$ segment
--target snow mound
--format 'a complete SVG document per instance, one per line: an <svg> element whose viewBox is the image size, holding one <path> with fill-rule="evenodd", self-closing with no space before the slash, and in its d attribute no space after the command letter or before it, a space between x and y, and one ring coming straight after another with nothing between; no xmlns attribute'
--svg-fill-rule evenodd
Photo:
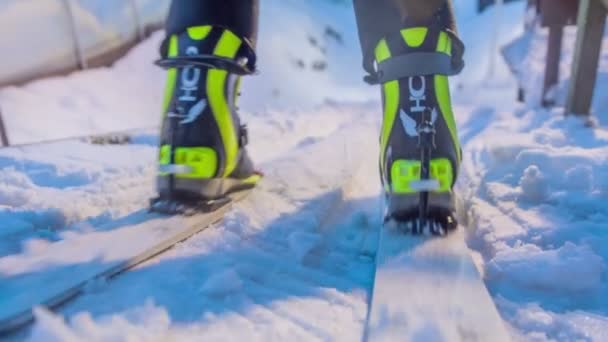
<svg viewBox="0 0 608 342"><path fill-rule="evenodd" d="M542 173L536 165L532 165L525 169L523 175L520 180L519 184L522 189L522 198L531 202L538 204L542 202L547 198L548 192L547 188L547 184L544 177Z"/></svg>
<svg viewBox="0 0 608 342"><path fill-rule="evenodd" d="M569 242L556 250L544 250L537 245L527 244L499 251L487 266L488 270L488 277L494 281L512 282L519 286L536 290L566 293L588 291L594 291L600 289L602 280L602 274L606 268L603 259L592 251L588 246L579 246Z"/></svg>
<svg viewBox="0 0 608 342"><path fill-rule="evenodd" d="M202 293L206 295L213 296L225 296L230 294L235 293L242 289L243 285L243 281L242 281L237 273L234 269L227 269L217 274L211 275L204 284L201 289Z"/></svg>
<svg viewBox="0 0 608 342"><path fill-rule="evenodd" d="M500 309L510 317L510 324L520 332L515 333L517 340L528 341L605 341L608 337L608 320L606 317L582 311L573 311L565 313L559 313L545 310L537 304L518 305L499 296L497 303Z"/></svg>
<svg viewBox="0 0 608 342"><path fill-rule="evenodd" d="M157 306L151 301L147 301L145 305L127 312L121 316L106 316L96 322L89 313L84 312L74 316L67 322L60 316L54 314L43 308L34 309L37 323L27 341L73 342L86 340L91 342L114 341L124 341L126 337L140 341L147 341L158 340L167 335L171 321L167 313L164 309Z"/></svg>
<svg viewBox="0 0 608 342"><path fill-rule="evenodd" d="M463 117L467 131L464 152L464 176L460 181L470 221L477 229L471 233L468 244L480 252L485 262L485 278L492 295L512 303L513 310L500 306L503 316L525 340L573 340L582 339L601 340L607 333L605 319L608 314L608 300L601 295L608 289L606 274L608 258L607 240L605 231L608 214L605 177L608 173L608 132L602 128L590 128L580 119L563 116L563 109L545 110L513 105L501 98L502 94L497 90L495 100L500 110L484 113L488 117L481 121L475 112ZM584 327L576 325L586 320ZM491 95L493 90L487 90L486 94Z"/></svg>
<svg viewBox="0 0 608 342"><path fill-rule="evenodd" d="M305 256L318 245L321 240L321 235L317 234L305 232L295 232L290 234L288 239L290 248L295 255L296 259L302 261Z"/></svg>
<svg viewBox="0 0 608 342"><path fill-rule="evenodd" d="M351 231L349 224L363 222L370 208L367 198L373 198L372 204L377 205L376 135L377 120L376 105L333 103L307 111L249 113L249 118L254 118L250 151L265 176L258 188L220 223L182 243L156 259L138 267L106 284L103 280L89 282L82 296L55 315L41 309L36 312L38 322L31 334L31 339L106 341L127 336L135 340L177 340L206 338L239 340L244 336L266 340L355 339L361 336L365 320L366 292L373 263L357 257L366 230ZM72 274L87 278L100 266L123 258L153 233L135 240L129 232L141 225L148 199L153 193L156 139L138 138L125 145L92 145L87 141L66 141L40 146L0 150L0 157L37 165L51 176L46 183L35 182L33 167L16 168L5 184L24 194L25 201L20 207L7 202L4 214L9 219L11 244L0 251L0 274L8 280L2 284L7 295L0 308L5 314L32 296L28 290L36 291L37 300L61 288ZM55 227L52 236L44 237L37 225L35 213L43 220L54 212L68 224ZM341 204L356 193L358 217L353 220L348 210L336 215L337 225L326 223L328 213L340 210ZM86 182L64 187L57 175L63 172L96 174ZM39 278L55 279L42 289ZM359 168L364 161L368 171L360 175ZM32 215L18 214L23 208L32 211ZM355 177L358 182L343 190ZM325 124L320 128L314 123L322 120ZM159 330L149 329L157 321ZM344 241L348 231L351 241ZM148 137L145 132L135 136Z"/></svg>

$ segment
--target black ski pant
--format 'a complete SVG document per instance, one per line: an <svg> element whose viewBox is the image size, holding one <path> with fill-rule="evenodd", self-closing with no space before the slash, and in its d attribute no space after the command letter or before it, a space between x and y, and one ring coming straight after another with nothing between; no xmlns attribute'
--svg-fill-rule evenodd
<svg viewBox="0 0 608 342"><path fill-rule="evenodd" d="M454 17L450 0L354 0L354 6L362 52L364 57L363 66L369 73L372 69L374 47L382 38L405 27L418 26L434 26L456 32ZM178 34L193 26L206 25L220 26L229 29L236 34L249 40L254 46L257 40L259 0L173 0L166 24L167 35Z"/></svg>

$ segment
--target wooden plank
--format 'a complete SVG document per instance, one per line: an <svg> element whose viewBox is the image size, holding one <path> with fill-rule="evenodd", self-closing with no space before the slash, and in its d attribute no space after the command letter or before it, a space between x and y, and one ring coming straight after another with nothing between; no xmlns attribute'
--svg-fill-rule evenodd
<svg viewBox="0 0 608 342"><path fill-rule="evenodd" d="M577 40L572 68L570 85L566 108L566 114L589 115L596 81L599 58L606 18L606 8L603 3L598 0L581 0L577 22L578 27Z"/></svg>
<svg viewBox="0 0 608 342"><path fill-rule="evenodd" d="M575 24L577 16L577 9L579 6L579 0L540 0L541 25L544 27L561 26L571 25Z"/></svg>
<svg viewBox="0 0 608 342"><path fill-rule="evenodd" d="M551 88L557 84L559 80L559 69L561 57L561 52L563 33L563 26L556 26L558 25L549 27L549 36L544 83L542 105L545 107L553 106L555 101L554 99L547 99L547 94Z"/></svg>

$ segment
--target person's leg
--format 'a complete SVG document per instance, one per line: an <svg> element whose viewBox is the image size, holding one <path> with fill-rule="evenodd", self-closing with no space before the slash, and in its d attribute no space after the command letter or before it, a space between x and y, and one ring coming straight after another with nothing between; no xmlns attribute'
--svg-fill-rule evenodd
<svg viewBox="0 0 608 342"><path fill-rule="evenodd" d="M362 52L364 56L364 69L370 73L375 58L374 53L376 47L380 40L405 28L418 26L435 27L455 33L457 32L452 6L450 0L354 0L355 12Z"/></svg>
<svg viewBox="0 0 608 342"><path fill-rule="evenodd" d="M168 17L165 26L165 30L168 36L175 34L179 34L185 31L190 27L209 25L229 29L238 36L248 39L253 45L256 41L258 26L259 0L174 0L171 5Z"/></svg>
<svg viewBox="0 0 608 342"><path fill-rule="evenodd" d="M415 221L422 216L420 206L428 194L428 210L424 210L425 218L446 227L448 222L454 219L454 199L452 189L457 177L461 154L455 123L452 111L447 76L459 73L463 66L462 57L463 47L456 36L453 12L449 0L354 0L365 70L371 74L365 79L371 83L381 83L384 112L381 136L380 170L382 182L387 196L389 218L406 221ZM424 166L422 154L424 137L429 137L430 163L429 177L437 181L422 182ZM423 130L425 122L432 126L427 130Z"/></svg>
<svg viewBox="0 0 608 342"><path fill-rule="evenodd" d="M257 32L258 0L173 0L166 24L166 38L161 47L161 65L168 69L167 84L164 98L157 186L161 202L169 199L182 202L198 201L219 198L231 191L253 186L259 179L245 149L247 140L245 128L241 125L236 110L236 100L241 76L253 72L255 68L255 43Z"/></svg>

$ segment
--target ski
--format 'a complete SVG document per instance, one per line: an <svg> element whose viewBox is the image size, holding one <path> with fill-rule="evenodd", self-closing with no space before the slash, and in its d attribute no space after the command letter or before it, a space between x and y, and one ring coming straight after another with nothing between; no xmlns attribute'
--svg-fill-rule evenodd
<svg viewBox="0 0 608 342"><path fill-rule="evenodd" d="M38 256L36 260L19 260L36 268L36 262L43 260L47 264L35 271L4 277L0 285L0 293L11 293L11 296L0 297L0 336L9 334L26 326L34 321L33 308L39 306L55 309L84 293L88 285L106 281L160 254L221 220L234 204L244 199L252 190L245 190L229 194L224 201L214 201L208 207L210 211L185 215L164 215L144 209L117 221L125 221L124 225L112 222L120 227L100 227L99 231L78 238L61 241L50 246L42 257ZM74 265L56 266L61 264L60 255L65 252L82 249L82 245L87 247L82 263ZM18 290L29 288L26 284L44 284L35 293Z"/></svg>
<svg viewBox="0 0 608 342"><path fill-rule="evenodd" d="M445 237L433 237L409 234L400 222L390 221L381 227L378 250L376 256L376 269L373 289L369 305L368 320L364 341L510 341L509 335L466 246L463 229L460 227Z"/></svg>
<svg viewBox="0 0 608 342"><path fill-rule="evenodd" d="M439 182L431 177L430 165L433 152L436 148L434 121L435 111L428 109L422 113L421 121L416 127L420 157L420 179L409 184L418 192L419 202L417 210L408 209L404 211L389 212L388 208L379 234L373 290L370 299L364 340L369 341L509 341L506 329L475 265L466 245L463 228L459 226L452 208L430 208L429 203L429 193L439 190ZM387 196L387 201L391 200L392 196Z"/></svg>

